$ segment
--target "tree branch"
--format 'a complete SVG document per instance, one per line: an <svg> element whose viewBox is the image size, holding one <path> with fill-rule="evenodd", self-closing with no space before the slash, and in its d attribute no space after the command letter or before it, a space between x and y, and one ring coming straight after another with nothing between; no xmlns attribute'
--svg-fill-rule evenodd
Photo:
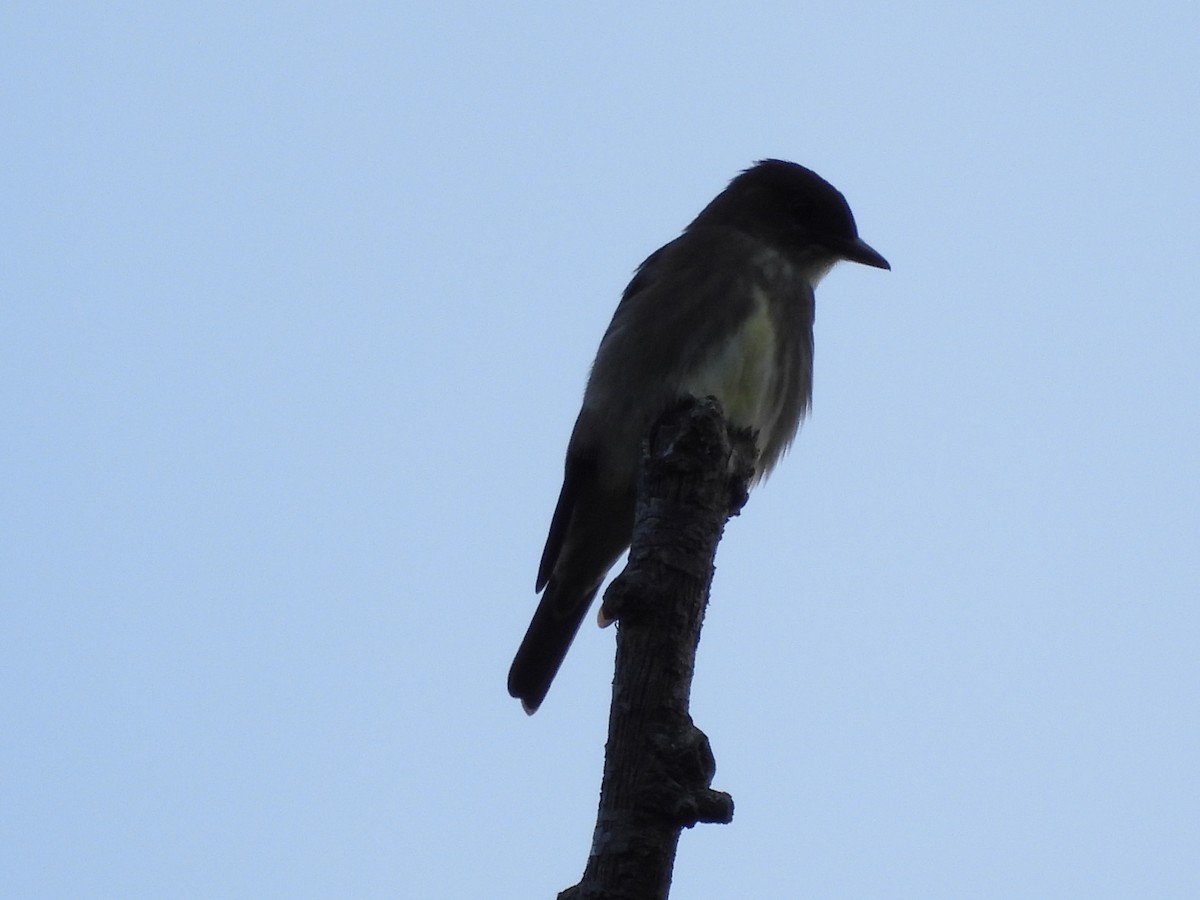
<svg viewBox="0 0 1200 900"><path fill-rule="evenodd" d="M637 511L629 562L605 594L600 615L619 620L613 694L598 817L591 851L581 883L559 894L559 900L666 900L680 831L699 822L729 823L734 812L731 795L710 789L716 763L707 738L691 721L689 706L695 656L712 577L714 556L725 524L744 505L756 455L752 434L729 430L717 400L688 398L667 410L653 426L645 443L639 477Z"/></svg>

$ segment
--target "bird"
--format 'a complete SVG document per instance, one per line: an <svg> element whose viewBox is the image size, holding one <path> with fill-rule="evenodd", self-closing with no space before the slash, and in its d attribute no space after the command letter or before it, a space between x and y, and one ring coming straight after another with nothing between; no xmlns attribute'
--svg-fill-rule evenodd
<svg viewBox="0 0 1200 900"><path fill-rule="evenodd" d="M672 402L686 395L717 398L731 427L752 429L759 449L753 482L762 481L790 446L811 403L815 287L837 262L844 260L889 270L889 261L861 239L845 196L811 169L782 159L763 159L736 175L676 238L652 253L635 271L600 342L566 452L563 482L536 577L535 589L542 595L509 671L507 688L530 716L539 708L607 573L630 545L634 520L636 478L642 441L652 423Z"/></svg>

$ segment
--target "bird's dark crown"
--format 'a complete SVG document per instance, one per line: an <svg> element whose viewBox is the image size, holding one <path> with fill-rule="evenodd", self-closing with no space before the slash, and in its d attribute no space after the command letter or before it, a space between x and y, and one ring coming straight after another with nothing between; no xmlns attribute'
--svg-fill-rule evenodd
<svg viewBox="0 0 1200 900"><path fill-rule="evenodd" d="M689 230L705 226L733 228L797 249L823 245L828 241L843 242L857 239L857 228L848 204L841 193L813 171L795 163L777 159L764 159L736 176L724 190L706 206L689 226Z"/></svg>

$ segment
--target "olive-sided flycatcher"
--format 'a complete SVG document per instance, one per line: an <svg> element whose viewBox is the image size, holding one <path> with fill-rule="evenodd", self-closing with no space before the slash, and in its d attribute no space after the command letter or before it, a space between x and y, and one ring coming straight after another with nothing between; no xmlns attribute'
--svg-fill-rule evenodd
<svg viewBox="0 0 1200 900"><path fill-rule="evenodd" d="M810 404L813 356L814 289L822 277L841 259L890 270L888 261L858 237L855 221L843 195L813 171L790 162L767 159L740 173L675 239L649 256L635 272L600 343L566 454L564 480L537 575L536 590L545 590L509 672L508 689L530 715L538 708L606 574L630 544L634 517L636 476L643 436L668 403L683 395L717 397L731 426L752 428L759 452L755 478L765 477L791 443Z"/></svg>

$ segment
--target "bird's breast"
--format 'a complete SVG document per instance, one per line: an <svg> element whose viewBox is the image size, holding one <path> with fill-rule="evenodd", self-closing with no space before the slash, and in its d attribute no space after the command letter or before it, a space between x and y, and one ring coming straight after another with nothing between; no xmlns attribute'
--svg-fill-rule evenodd
<svg viewBox="0 0 1200 900"><path fill-rule="evenodd" d="M737 427L748 427L763 433L769 431L777 415L773 386L776 381L778 358L778 339L777 326L772 317L769 298L761 288L756 287L750 313L733 333L711 350L693 370L684 375L679 386L680 392L699 397L714 396L721 402L728 420Z"/></svg>

